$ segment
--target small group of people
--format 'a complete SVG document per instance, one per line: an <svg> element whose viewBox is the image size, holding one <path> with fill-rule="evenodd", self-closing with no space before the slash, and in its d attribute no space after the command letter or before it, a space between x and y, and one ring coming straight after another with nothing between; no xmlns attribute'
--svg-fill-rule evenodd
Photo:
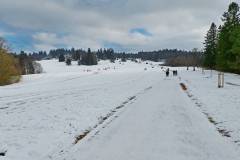
<svg viewBox="0 0 240 160"><path fill-rule="evenodd" d="M173 70L173 76L177 76L178 75L178 71L177 70Z"/></svg>
<svg viewBox="0 0 240 160"><path fill-rule="evenodd" d="M166 73L166 77L169 77L170 73L170 69L168 68L167 67ZM178 71L176 70L171 71L173 72L173 76L177 76L178 75Z"/></svg>

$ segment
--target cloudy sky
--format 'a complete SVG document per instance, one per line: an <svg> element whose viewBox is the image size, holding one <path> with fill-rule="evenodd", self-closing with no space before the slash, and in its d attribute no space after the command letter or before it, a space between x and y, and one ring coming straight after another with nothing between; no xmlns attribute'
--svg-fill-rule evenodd
<svg viewBox="0 0 240 160"><path fill-rule="evenodd" d="M213 21L219 24L222 13L226 10L230 0L0 0L0 36L5 38L10 45L13 51L17 51L21 50L32 51L47 50L55 48L69 48L73 47L80 48L86 48L90 47L94 49L104 47L109 48L111 47L118 51L127 51L152 50L164 48L176 48L189 50L196 47L201 49L204 35Z"/></svg>

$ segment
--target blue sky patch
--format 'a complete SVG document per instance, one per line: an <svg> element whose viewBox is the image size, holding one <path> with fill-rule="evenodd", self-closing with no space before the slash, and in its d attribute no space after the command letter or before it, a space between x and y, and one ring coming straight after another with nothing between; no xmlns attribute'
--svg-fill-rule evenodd
<svg viewBox="0 0 240 160"><path fill-rule="evenodd" d="M20 50L31 51L33 47L33 43L32 43L33 41L31 35L19 34L15 34L13 35L9 35L5 37L4 37L10 45L10 49L14 52L19 52Z"/></svg>
<svg viewBox="0 0 240 160"><path fill-rule="evenodd" d="M143 28L134 28L130 30L130 33L134 34L135 33L139 33L145 36L153 36L152 33L150 33L147 29Z"/></svg>
<svg viewBox="0 0 240 160"><path fill-rule="evenodd" d="M11 51L16 52L20 52L21 50L30 51L32 50L33 46L32 32L28 30L21 29L13 27L5 23L1 22L0 21L0 26L1 30L5 32L10 33L10 34L3 35L3 37L7 42L11 50Z"/></svg>

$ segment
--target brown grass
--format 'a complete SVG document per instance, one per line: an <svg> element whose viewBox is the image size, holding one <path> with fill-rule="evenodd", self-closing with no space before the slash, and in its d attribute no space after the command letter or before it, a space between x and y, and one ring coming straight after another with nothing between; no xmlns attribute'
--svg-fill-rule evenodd
<svg viewBox="0 0 240 160"><path fill-rule="evenodd" d="M0 86L2 85L6 85L18 82L20 79L20 72L18 68L19 68L19 64L17 59L15 58L10 54L8 54L6 50L0 48Z"/></svg>

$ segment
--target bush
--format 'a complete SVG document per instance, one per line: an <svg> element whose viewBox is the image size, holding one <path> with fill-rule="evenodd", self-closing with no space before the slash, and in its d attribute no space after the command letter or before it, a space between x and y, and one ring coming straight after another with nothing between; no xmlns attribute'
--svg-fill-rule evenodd
<svg viewBox="0 0 240 160"><path fill-rule="evenodd" d="M71 59L69 57L66 61L66 65L69 65L67 66L71 65Z"/></svg>
<svg viewBox="0 0 240 160"><path fill-rule="evenodd" d="M43 68L42 68L41 64L34 61L32 63L34 70L34 74L39 74L43 72Z"/></svg>
<svg viewBox="0 0 240 160"><path fill-rule="evenodd" d="M0 48L0 85L5 85L17 82L20 80L20 71L18 70L19 66L19 63L17 59L15 58L4 49Z"/></svg>
<svg viewBox="0 0 240 160"><path fill-rule="evenodd" d="M97 65L98 63L97 57L95 53L91 52L90 48L89 50L88 48L88 52L84 54L82 54L81 60L77 63L80 65Z"/></svg>
<svg viewBox="0 0 240 160"><path fill-rule="evenodd" d="M65 57L62 53L59 57L59 62L65 62Z"/></svg>
<svg viewBox="0 0 240 160"><path fill-rule="evenodd" d="M22 51L19 55L16 56L19 60L20 67L19 67L21 70L21 75L34 74L35 74L34 62L32 58Z"/></svg>

